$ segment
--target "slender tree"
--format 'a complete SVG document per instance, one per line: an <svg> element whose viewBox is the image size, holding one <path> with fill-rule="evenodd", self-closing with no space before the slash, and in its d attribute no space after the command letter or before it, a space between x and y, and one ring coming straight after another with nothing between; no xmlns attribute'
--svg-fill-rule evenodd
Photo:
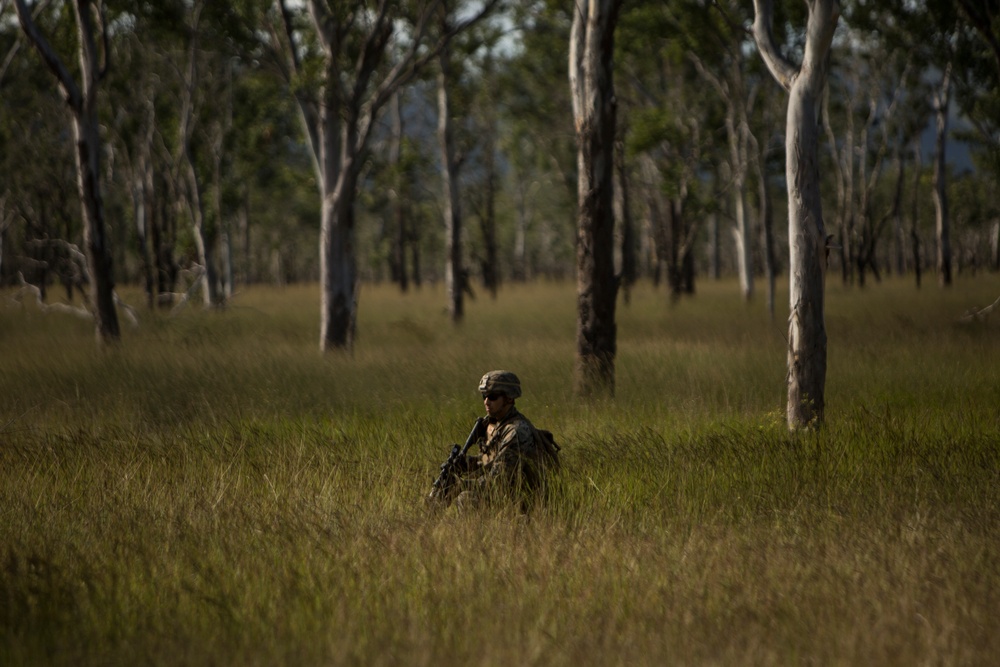
<svg viewBox="0 0 1000 667"><path fill-rule="evenodd" d="M403 140L405 128L402 110L401 91L397 91L392 97L390 104L390 134L387 158L391 177L391 185L389 189L390 209L387 225L390 236L390 272L392 280L398 284L402 292L407 292L409 287L405 255L407 227L406 196L404 190L406 182L402 167Z"/></svg>
<svg viewBox="0 0 1000 667"><path fill-rule="evenodd" d="M186 208L193 227L193 236L202 270L201 281L204 304L207 308L221 305L223 298L218 289L216 257L217 230L209 228L206 212L204 185L196 167L192 139L197 113L195 94L199 79L199 48L201 16L208 0L196 0L188 11L190 23L187 27L184 68L181 76L180 99L180 115L177 131L175 160L184 186Z"/></svg>
<svg viewBox="0 0 1000 667"><path fill-rule="evenodd" d="M454 36L472 26L492 11L498 0L482 2L472 14L444 33L432 34L430 28L442 4L441 0L418 3L411 15L395 0L306 1L308 18L299 22L289 0L274 0L284 29L272 33L272 42L283 52L284 74L296 98L313 157L321 203L320 238L321 327L320 349L352 349L355 334L358 284L354 201L377 118L398 89L414 79ZM393 40L402 25L407 25L405 39ZM305 62L315 52L316 60Z"/></svg>
<svg viewBox="0 0 1000 667"><path fill-rule="evenodd" d="M73 4L77 28L80 83L76 81L62 59L38 29L25 0L14 0L17 14L23 30L57 80L71 113L76 152L77 182L84 223L84 245L90 284L90 302L96 326L96 335L99 344L116 343L121 337L115 304L114 283L110 241L107 234L101 184L100 158L102 149L97 108L99 86L107 71L109 53L107 27L103 12L103 3L97 5L91 0L75 0ZM98 12L105 63L100 63L93 15Z"/></svg>
<svg viewBox="0 0 1000 667"><path fill-rule="evenodd" d="M445 283L448 311L452 321L457 323L463 319L466 272L464 267L462 241L463 223L459 185L459 172L461 161L456 150L450 98L451 87L457 84L450 46L445 43L438 56L439 67L437 80L438 132L442 189L442 210L444 219L446 255L445 262ZM448 33L450 17L442 9L441 32Z"/></svg>
<svg viewBox="0 0 1000 667"><path fill-rule="evenodd" d="M952 258L950 238L950 219L949 215L946 150L949 120L949 109L951 98L951 78L952 64L949 60L945 66L939 86L934 97L935 133L934 182L933 197L935 212L937 246L936 261L939 286L948 287L952 282Z"/></svg>
<svg viewBox="0 0 1000 667"><path fill-rule="evenodd" d="M780 52L772 30L773 0L754 0L755 16L753 32L759 51L772 75L789 94L786 116L786 179L788 191L790 262L790 308L789 325L787 422L791 430L822 424L824 418L827 357L827 339L824 314L824 296L827 244L821 203L818 146L820 131L818 120L820 97L826 81L830 49L840 14L839 0L807 0L808 16L801 64L796 66Z"/></svg>
<svg viewBox="0 0 1000 667"><path fill-rule="evenodd" d="M569 52L569 74L577 141L578 190L577 211L577 342L575 388L579 394L614 393L616 334L615 310L618 287L614 269L614 228L613 195L615 128L615 103L613 77L614 32L622 0L575 0Z"/></svg>

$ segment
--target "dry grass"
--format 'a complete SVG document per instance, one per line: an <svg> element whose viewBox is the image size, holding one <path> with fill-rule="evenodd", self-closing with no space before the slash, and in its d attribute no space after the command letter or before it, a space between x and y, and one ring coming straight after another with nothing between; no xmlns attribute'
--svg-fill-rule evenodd
<svg viewBox="0 0 1000 667"><path fill-rule="evenodd" d="M696 299L668 307L661 293L641 288L619 312L618 398L582 404L569 394L574 312L571 286L539 285L506 289L497 302L471 302L466 323L456 330L442 314L443 295L431 289L403 298L387 287L364 290L359 345L353 356L319 355L315 287L247 291L227 313L185 312L176 319L147 315L118 351L97 351L88 325L7 306L0 313L0 665L158 664L559 665L598 664L989 664L1000 651L992 616L1000 604L1000 399L998 323L957 324L966 307L988 304L1000 293L997 277L981 277L946 292L891 282L859 292L832 285L829 290L830 361L827 429L794 438L783 429L784 326L770 322L760 304L740 304L734 284L705 285ZM450 441L462 438L480 409L474 386L482 372L496 366L517 370L526 386L522 407L539 424L555 430L564 447L566 472L556 501L527 520L503 515L428 515L421 500Z"/></svg>

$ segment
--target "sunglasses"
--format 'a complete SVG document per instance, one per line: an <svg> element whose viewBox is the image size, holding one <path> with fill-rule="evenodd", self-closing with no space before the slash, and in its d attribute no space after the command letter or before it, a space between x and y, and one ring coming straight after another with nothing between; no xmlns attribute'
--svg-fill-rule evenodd
<svg viewBox="0 0 1000 667"><path fill-rule="evenodd" d="M487 394L482 394L484 400L495 401L503 397L505 395L501 393L491 393Z"/></svg>

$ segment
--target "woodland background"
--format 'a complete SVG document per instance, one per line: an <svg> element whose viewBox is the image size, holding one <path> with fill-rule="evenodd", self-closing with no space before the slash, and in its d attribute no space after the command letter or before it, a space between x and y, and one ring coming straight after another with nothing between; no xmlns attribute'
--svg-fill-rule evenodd
<svg viewBox="0 0 1000 667"><path fill-rule="evenodd" d="M294 95L317 83L308 63L300 75L290 77L273 46L281 31L274 2L140 2L105 2L108 70L99 97L103 189L116 283L142 285L149 304L177 305L206 271L212 282L203 299L221 305L244 284L317 281L320 199ZM575 250L575 141L567 78L568 4L552 2L505 2L452 42L453 73L445 82L432 63L398 93L378 120L358 191L355 228L358 277L365 282L393 281L404 290L443 280L448 264L437 95L448 88L463 235L457 273L469 277L469 292L495 294L501 283L573 277ZM946 286L954 273L998 269L1000 145L1000 54L997 48L997 3L927 2L845 2L835 41L823 110L822 187L827 228L833 236L829 278L860 287L892 274L909 275L918 286L927 271ZM787 262L782 153L784 94L764 70L748 30L753 11L748 2L626 2L617 28L615 60L618 116L617 269L625 292L634 280L651 279L675 297L695 293L697 281L738 274L745 300L763 291L773 313L773 280ZM81 226L67 111L51 75L22 36L11 2L0 3L0 240L0 284L32 283L51 300L70 299L83 280L72 249L80 246ZM72 55L77 30L66 3L35 3L36 20L56 49ZM805 9L800 3L779 3L775 21L794 54ZM305 8L291 3L288 10L305 22ZM446 5L457 16L470 9Z"/></svg>

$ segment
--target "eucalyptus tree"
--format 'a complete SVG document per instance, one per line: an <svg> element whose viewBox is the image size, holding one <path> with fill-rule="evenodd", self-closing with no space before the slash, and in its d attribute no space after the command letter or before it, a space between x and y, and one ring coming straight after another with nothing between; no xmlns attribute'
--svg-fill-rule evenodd
<svg viewBox="0 0 1000 667"><path fill-rule="evenodd" d="M482 236L483 277L488 289L496 296L496 236L494 207L496 171L494 151L496 125L489 112L476 119L474 111L497 104L489 87L490 50L497 38L496 30L482 22L476 29L467 31L443 46L438 56L437 91L439 156L442 187L441 209L444 217L445 241L445 287L448 298L448 310L454 323L460 321L464 314L464 295L472 293L464 252L465 225L462 206L463 201L476 204ZM441 34L449 33L456 19L444 7L440 20ZM476 171L480 182L473 184L468 177L460 180L461 171ZM480 190L480 197L472 197L471 190ZM463 197L463 189L469 193Z"/></svg>
<svg viewBox="0 0 1000 667"><path fill-rule="evenodd" d="M442 210L444 221L446 246L445 277L445 286L447 297L447 307L452 320L456 322L462 319L464 314L465 274L462 249L462 220L459 181L460 160L456 154L451 107L449 101L449 80L452 76L453 67L449 49L446 45L439 56L440 69L438 79L438 125L442 187Z"/></svg>
<svg viewBox="0 0 1000 667"><path fill-rule="evenodd" d="M577 318L575 388L579 394L614 393L614 367L617 343L615 312L618 287L614 264L614 228L613 193L616 116L613 74L614 34L622 2L618 0L575 0L569 51L569 78L577 140L577 227Z"/></svg>
<svg viewBox="0 0 1000 667"><path fill-rule="evenodd" d="M102 192L100 162L102 147L97 109L99 86L107 71L109 52L108 44L109 34L103 3L81 0L72 3L77 31L79 71L77 80L60 55L38 28L26 0L14 0L18 18L27 37L53 74L70 110L76 150L77 183L84 225L84 247L90 284L89 298L99 344L112 344L121 339L115 303L112 257L106 226ZM103 48L97 47L99 37Z"/></svg>
<svg viewBox="0 0 1000 667"><path fill-rule="evenodd" d="M808 12L801 63L795 64L781 52L773 31L773 0L754 0L753 34L762 58L776 80L789 93L785 134L790 256L790 302L786 417L791 430L822 424L824 419L827 358L827 337L825 325L824 301L827 243L821 200L818 146L820 130L818 121L822 91L826 83L831 45L840 15L839 0L807 0Z"/></svg>
<svg viewBox="0 0 1000 667"><path fill-rule="evenodd" d="M433 30L443 0L348 0L308 0L300 10L286 0L274 0L281 27L272 31L272 42L282 56L284 77L296 98L314 164L321 203L320 226L321 350L351 349L355 337L358 289L354 200L377 119L394 94L434 60L450 40L491 12L499 0L476 3L470 15L442 33Z"/></svg>

